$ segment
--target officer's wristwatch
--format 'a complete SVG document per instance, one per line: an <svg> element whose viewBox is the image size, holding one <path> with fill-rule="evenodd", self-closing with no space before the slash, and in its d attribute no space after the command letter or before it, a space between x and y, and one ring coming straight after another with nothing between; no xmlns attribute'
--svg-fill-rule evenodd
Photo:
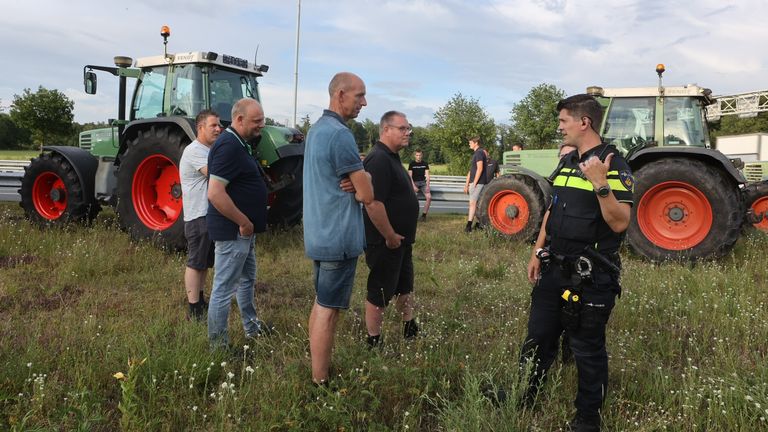
<svg viewBox="0 0 768 432"><path fill-rule="evenodd" d="M606 185L600 187L596 190L596 194L600 197L603 198L608 197L611 191L611 190L610 186Z"/></svg>

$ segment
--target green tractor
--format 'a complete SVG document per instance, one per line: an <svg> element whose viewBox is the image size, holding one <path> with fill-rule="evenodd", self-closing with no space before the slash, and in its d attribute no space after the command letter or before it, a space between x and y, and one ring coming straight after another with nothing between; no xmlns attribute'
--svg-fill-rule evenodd
<svg viewBox="0 0 768 432"><path fill-rule="evenodd" d="M731 159L710 147L705 111L706 106L714 102L710 90L693 85L678 87L664 87L661 82L663 64L657 67L659 87L608 89L589 87L586 92L595 96L605 109L600 131L604 141L617 147L626 158L635 175L634 205L627 234L628 245L637 253L654 261L707 259L721 257L730 251L739 237L744 222L763 230L766 215L747 211L747 192L758 188L748 184L741 170L744 164L738 159ZM501 175L484 188L478 204L478 215L481 221L497 231L514 239L530 241L537 235L551 196L551 184L548 177L557 165L557 150L505 152ZM753 201L762 202L762 197L749 197Z"/></svg>
<svg viewBox="0 0 768 432"><path fill-rule="evenodd" d="M80 134L79 147L45 146L42 153L31 161L22 180L20 204L29 219L43 226L76 223L89 224L95 217L103 204L115 207L121 227L130 233L134 239L151 239L168 248L178 250L185 248L182 211L182 197L178 165L184 148L195 139L194 117L203 109L212 109L218 113L224 126L230 123L233 103L242 98L260 99L257 79L269 69L267 65L256 65L242 58L210 52L169 53L163 55L137 59L135 63L129 57L115 57L115 67L88 65L84 67L85 93L95 94L97 89L96 69L119 77L118 119L110 121L111 127L86 131ZM297 129L267 126L255 146L255 156L264 168L269 192L268 220L271 225L293 225L301 221L304 137ZM137 80L126 119L126 90L128 77ZM170 31L165 25L161 31L166 46Z"/></svg>

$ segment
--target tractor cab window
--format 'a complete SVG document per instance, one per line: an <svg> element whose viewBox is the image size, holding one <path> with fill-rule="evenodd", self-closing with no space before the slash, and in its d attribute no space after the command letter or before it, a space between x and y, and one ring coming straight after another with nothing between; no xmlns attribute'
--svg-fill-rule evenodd
<svg viewBox="0 0 768 432"><path fill-rule="evenodd" d="M140 119L153 118L164 115L163 103L166 78L168 71L168 66L161 66L143 70L142 78L138 82L134 98L132 119Z"/></svg>
<svg viewBox="0 0 768 432"><path fill-rule="evenodd" d="M655 97L637 97L635 98L614 98L610 106L603 131L603 138L605 142L615 145L625 155L633 149L655 140L654 131L654 124L656 101Z"/></svg>
<svg viewBox="0 0 768 432"><path fill-rule="evenodd" d="M231 122L231 112L233 104L238 100L245 97L252 98L259 100L256 78L243 73L213 68L209 73L210 107L219 114L221 121L227 123Z"/></svg>
<svg viewBox="0 0 768 432"><path fill-rule="evenodd" d="M204 98L202 72L199 66L192 64L182 64L174 66L174 71L173 84L171 94L169 111L170 115L176 115L188 117L195 117L200 111L204 109Z"/></svg>
<svg viewBox="0 0 768 432"><path fill-rule="evenodd" d="M664 146L685 146L708 147L708 138L705 124L702 120L704 111L699 100L691 97L666 97L664 107Z"/></svg>

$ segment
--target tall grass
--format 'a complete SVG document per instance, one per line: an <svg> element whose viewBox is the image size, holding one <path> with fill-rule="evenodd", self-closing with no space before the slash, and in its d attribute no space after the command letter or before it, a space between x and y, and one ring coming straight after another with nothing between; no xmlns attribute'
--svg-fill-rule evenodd
<svg viewBox="0 0 768 432"><path fill-rule="evenodd" d="M531 247L479 232L464 235L462 217L435 215L419 227L415 249L417 313L424 333L412 343L403 343L401 322L392 308L386 311L383 350L370 352L365 346L362 316L367 268L360 261L351 309L341 317L333 360L331 390L311 387L306 322L313 299L311 263L303 256L301 229L262 235L257 240L258 268L256 299L261 317L275 323L280 335L255 341L245 340L236 308L232 311L230 338L243 349L236 355L209 352L204 324L187 321L182 277L184 257L163 252L148 244L134 243L116 228L114 213L104 211L94 226L42 230L29 225L16 204L0 206L0 430L164 431L299 430L558 431L572 415L576 368L555 363L550 380L532 409L522 409L512 402L496 407L480 393L488 384L505 388L513 400L519 392L517 355L526 327L531 290L524 273ZM609 323L610 387L603 415L607 431L767 431L768 410L768 327L765 295L768 278L767 237L750 231L730 256L717 263L651 265L626 253L622 295Z"/></svg>

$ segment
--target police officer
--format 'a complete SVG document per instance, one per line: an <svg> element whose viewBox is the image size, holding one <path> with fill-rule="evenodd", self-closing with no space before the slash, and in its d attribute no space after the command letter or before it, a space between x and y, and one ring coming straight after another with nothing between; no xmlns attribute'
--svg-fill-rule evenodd
<svg viewBox="0 0 768 432"><path fill-rule="evenodd" d="M564 156L553 180L553 195L550 207L546 213L527 270L529 280L534 283L527 335L521 351L520 366L532 370L525 402L532 403L557 353L559 339L565 328L574 355L578 374L578 390L575 402L576 415L569 425L570 431L600 431L600 412L608 382L608 362L605 338L605 330L616 296L620 294L619 275L620 264L618 251L629 223L632 202L633 180L629 167L615 147L602 143L598 130L603 110L593 97L583 94L563 99L558 104L559 128L564 144L573 146L578 150Z"/></svg>

